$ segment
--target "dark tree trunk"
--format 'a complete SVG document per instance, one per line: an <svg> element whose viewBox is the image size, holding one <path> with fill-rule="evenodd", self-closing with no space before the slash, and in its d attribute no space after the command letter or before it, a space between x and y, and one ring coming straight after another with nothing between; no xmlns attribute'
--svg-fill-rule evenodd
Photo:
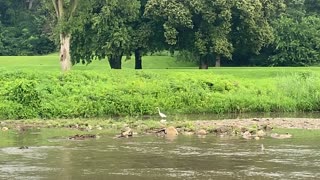
<svg viewBox="0 0 320 180"><path fill-rule="evenodd" d="M201 56L200 59L199 69L208 69L208 57L206 56Z"/></svg>
<svg viewBox="0 0 320 180"><path fill-rule="evenodd" d="M170 56L172 56L173 57L175 53L174 49L170 49Z"/></svg>
<svg viewBox="0 0 320 180"><path fill-rule="evenodd" d="M142 69L142 57L141 52L138 48L134 53L135 53L135 69Z"/></svg>
<svg viewBox="0 0 320 180"><path fill-rule="evenodd" d="M220 67L221 65L221 57L222 56L218 55L216 57L215 67Z"/></svg>
<svg viewBox="0 0 320 180"><path fill-rule="evenodd" d="M131 54L127 54L126 57L125 61L131 60Z"/></svg>
<svg viewBox="0 0 320 180"><path fill-rule="evenodd" d="M110 55L108 58L111 69L121 69L122 63L122 54L118 55Z"/></svg>
<svg viewBox="0 0 320 180"><path fill-rule="evenodd" d="M109 64L111 69L113 69L115 65L114 59L112 55L108 56L108 58Z"/></svg>

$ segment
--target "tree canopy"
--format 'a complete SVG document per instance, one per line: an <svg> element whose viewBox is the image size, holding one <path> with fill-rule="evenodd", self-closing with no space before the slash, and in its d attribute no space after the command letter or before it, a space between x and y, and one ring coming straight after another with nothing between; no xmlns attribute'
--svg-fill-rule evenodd
<svg viewBox="0 0 320 180"><path fill-rule="evenodd" d="M51 53L56 49L54 44L52 40L47 36L47 32L45 28L46 24L46 11L40 3L32 1L32 5L29 5L29 1L11 0L2 0L0 3L0 55L34 55Z"/></svg>
<svg viewBox="0 0 320 180"><path fill-rule="evenodd" d="M172 45L177 45L179 49L184 49L192 52L198 56L201 63L200 68L208 68L208 61L214 56L217 60L216 66L220 64L220 57L222 56L231 60L235 47L241 48L245 45L248 52L258 53L262 47L273 41L272 27L270 25L270 20L284 5L282 1L239 1L219 0L215 1L205 0L200 0L182 1L174 0L169 2L160 0L149 0L146 12L150 18L163 22L164 32L167 42Z"/></svg>
<svg viewBox="0 0 320 180"><path fill-rule="evenodd" d="M96 59L101 60L107 58L111 68L120 69L122 56L130 56L134 54L136 62L136 69L142 69L142 56L148 53L166 50L173 52L177 51L181 53L186 52L192 55L194 61L198 62L200 68L207 68L211 65L229 64L238 65L275 65L279 66L294 65L311 65L319 63L319 26L320 0L241 0L103 0L53 0L49 1L29 0L20 1L16 0L2 0L0 4L0 55L33 55L50 53L60 49L60 59L63 71L70 69L72 64L81 63L89 63Z"/></svg>

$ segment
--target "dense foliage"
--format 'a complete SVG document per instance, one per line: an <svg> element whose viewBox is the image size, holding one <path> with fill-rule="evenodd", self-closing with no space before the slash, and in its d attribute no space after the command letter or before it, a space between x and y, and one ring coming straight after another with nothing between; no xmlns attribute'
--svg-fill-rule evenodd
<svg viewBox="0 0 320 180"><path fill-rule="evenodd" d="M126 0L89 0L85 1L75 0L56 0L52 1L28 0L2 0L0 4L0 55L32 55L49 53L57 49L57 44L61 45L60 59L66 71L70 68L69 48L71 42L71 57L72 63L90 63L94 59L103 59L107 57L110 62L111 68L121 69L121 57L135 55L137 69L141 69L141 57L148 53L163 50L167 50L171 52L179 51L181 55L185 53L200 65L199 68L206 68L210 65L218 65L222 64L241 65L303 66L319 64L319 12L320 2L316 0L261 0L253 1L245 0L241 1L231 0L190 0L186 1L174 0L169 1L155 0L136 0L132 1ZM53 39L57 40L55 45Z"/></svg>
<svg viewBox="0 0 320 180"><path fill-rule="evenodd" d="M306 17L302 17L301 20L297 20L290 18L284 17L280 19L275 22L275 27L276 37L274 42L275 46L274 55L270 57L271 62L275 65L279 65L284 66L288 65L301 66L316 64L319 62L320 56L320 18L315 16L308 16Z"/></svg>
<svg viewBox="0 0 320 180"><path fill-rule="evenodd" d="M56 50L56 46L50 39L48 35L48 29L46 29L47 24L46 10L40 4L35 2L31 6L28 2L17 0L2 0L0 3L0 55L30 55L47 54L52 52Z"/></svg>
<svg viewBox="0 0 320 180"><path fill-rule="evenodd" d="M76 71L65 75L48 73L12 72L1 72L0 78L0 119L52 118L99 117L123 115L134 115L157 114L156 107L160 107L165 112L169 114L182 113L217 113L240 112L281 112L304 111L315 111L320 109L320 75L309 72L294 73L272 79L266 79L258 84L255 80L241 79L231 76L220 76L212 72L193 71L193 73L188 72L162 71L157 73L150 71L131 71L126 72L116 71L108 71L107 73L83 72Z"/></svg>

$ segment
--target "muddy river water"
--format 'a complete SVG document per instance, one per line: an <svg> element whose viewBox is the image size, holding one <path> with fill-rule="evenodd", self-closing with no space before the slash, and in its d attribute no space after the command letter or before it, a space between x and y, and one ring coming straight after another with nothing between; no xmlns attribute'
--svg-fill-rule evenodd
<svg viewBox="0 0 320 180"><path fill-rule="evenodd" d="M170 140L150 135L124 139L113 139L111 135L104 135L97 139L79 140L70 140L66 138L56 138L44 139L40 133L29 132L20 135L8 136L11 140L0 148L0 179L79 179L141 180L146 179L159 179L163 180L180 179L186 180L197 179L314 179L320 178L320 148L319 137L304 139L299 138L283 139L283 140L267 138L256 141L232 137L217 137L212 135L202 138L195 136L184 136L180 135L175 139ZM21 145L28 145L28 147L21 147Z"/></svg>

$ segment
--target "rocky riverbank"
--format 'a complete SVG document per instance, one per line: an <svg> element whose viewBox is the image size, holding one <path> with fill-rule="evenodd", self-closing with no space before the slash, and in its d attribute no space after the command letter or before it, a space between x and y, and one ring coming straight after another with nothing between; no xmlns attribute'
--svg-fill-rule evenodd
<svg viewBox="0 0 320 180"><path fill-rule="evenodd" d="M195 122L196 126L206 127L207 126L225 126L244 127L261 126L266 125L270 126L270 127L287 129L320 129L320 119L300 118L253 118L251 119L231 119L225 120L209 121L197 121Z"/></svg>
<svg viewBox="0 0 320 180"><path fill-rule="evenodd" d="M138 134L141 135L154 134L158 136L166 136L167 134L182 135L194 135L203 136L207 135L228 136L238 136L247 139L259 139L267 136L280 139L287 138L291 138L291 134L277 134L273 133L273 129L293 129L316 130L320 129L320 119L298 118L252 118L250 119L236 119L216 120L182 121L169 121L165 122L159 121L136 121L132 120L126 121L102 120L52 120L46 121L42 120L8 121L1 121L0 127L2 131L28 131L29 129L52 128L62 128L76 130L80 132L94 134L101 134L109 132L119 132L121 137L133 137ZM174 132L172 134L167 130L173 128ZM128 128L130 129L130 133L126 134Z"/></svg>

